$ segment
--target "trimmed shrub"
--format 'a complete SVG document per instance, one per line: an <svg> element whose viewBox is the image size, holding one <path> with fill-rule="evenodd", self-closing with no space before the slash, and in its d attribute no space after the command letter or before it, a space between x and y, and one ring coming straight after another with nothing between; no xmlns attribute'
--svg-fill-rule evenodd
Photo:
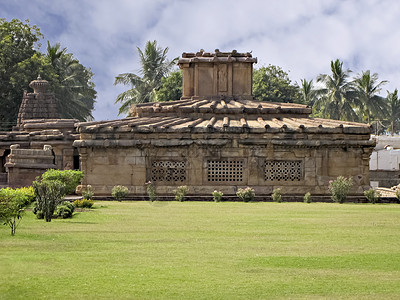
<svg viewBox="0 0 400 300"><path fill-rule="evenodd" d="M58 217L60 217L64 219L68 218L72 218L72 217L75 207L73 204L67 201L63 201L62 203L57 206L57 210L56 213Z"/></svg>
<svg viewBox="0 0 400 300"><path fill-rule="evenodd" d="M400 191L398 188L396 191L396 197L400 202Z"/></svg>
<svg viewBox="0 0 400 300"><path fill-rule="evenodd" d="M127 196L129 192L127 187L119 185L115 186L114 186L112 190L112 195L117 201L121 201Z"/></svg>
<svg viewBox="0 0 400 300"><path fill-rule="evenodd" d="M33 212L37 215L38 219L42 214L46 222L50 222L55 210L57 206L62 200L65 195L65 184L58 180L45 180L39 181L38 179L32 183L35 191L36 199L35 206Z"/></svg>
<svg viewBox="0 0 400 300"><path fill-rule="evenodd" d="M179 186L178 188L173 191L173 192L175 196L175 200L182 202L185 200L185 197L188 192L188 187L186 186Z"/></svg>
<svg viewBox="0 0 400 300"><path fill-rule="evenodd" d="M223 194L221 191L218 191L216 190L212 192L213 198L214 201L216 202L220 202L222 198Z"/></svg>
<svg viewBox="0 0 400 300"><path fill-rule="evenodd" d="M273 201L276 202L281 203L282 201L282 196L281 189L279 188L275 189L274 189L272 194L271 196Z"/></svg>
<svg viewBox="0 0 400 300"><path fill-rule="evenodd" d="M237 192L236 193L237 197L241 200L245 202L249 202L254 200L255 196L255 190L249 187L244 188L246 189L239 188Z"/></svg>
<svg viewBox="0 0 400 300"><path fill-rule="evenodd" d="M92 199L94 195L94 191L91 185L87 185L86 187L82 188L82 197L85 199Z"/></svg>
<svg viewBox="0 0 400 300"><path fill-rule="evenodd" d="M156 201L158 197L156 191L155 187L151 181L145 183L146 187L146 190L150 201Z"/></svg>
<svg viewBox="0 0 400 300"><path fill-rule="evenodd" d="M73 205L78 208L91 208L94 204L94 200L88 199L78 199L73 202Z"/></svg>
<svg viewBox="0 0 400 300"><path fill-rule="evenodd" d="M312 201L311 195L310 192L307 192L304 196L304 202L307 203L311 203Z"/></svg>
<svg viewBox="0 0 400 300"><path fill-rule="evenodd" d="M374 204L378 201L381 196L381 194L380 192L375 190L371 188L371 189L364 191L364 194L367 199L370 203Z"/></svg>
<svg viewBox="0 0 400 300"><path fill-rule="evenodd" d="M42 174L42 180L51 181L56 180L61 182L64 183L65 187L65 193L66 195L74 193L76 188L80 183L83 177L83 173L82 171L72 170L61 170L50 169L48 170Z"/></svg>
<svg viewBox="0 0 400 300"><path fill-rule="evenodd" d="M346 199L349 192L353 184L353 182L352 178L346 178L342 176L338 176L336 180L332 181L329 182L329 192L331 193L331 197L333 201L339 203L343 203Z"/></svg>

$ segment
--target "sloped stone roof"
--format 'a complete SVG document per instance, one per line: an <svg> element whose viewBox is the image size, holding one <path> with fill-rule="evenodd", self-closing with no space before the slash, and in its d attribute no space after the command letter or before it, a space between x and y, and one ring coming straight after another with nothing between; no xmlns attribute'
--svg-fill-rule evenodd
<svg viewBox="0 0 400 300"><path fill-rule="evenodd" d="M133 106L131 112L134 117L118 120L82 123L78 124L78 132L83 133L110 132L136 132L140 133L163 132L196 132L200 133L211 132L223 132L240 133L244 132L257 133L276 133L280 132L295 133L333 133L370 134L370 125L358 123L314 118L309 118L312 109L305 105L289 103L278 103L228 99L191 99L185 100L140 104Z"/></svg>

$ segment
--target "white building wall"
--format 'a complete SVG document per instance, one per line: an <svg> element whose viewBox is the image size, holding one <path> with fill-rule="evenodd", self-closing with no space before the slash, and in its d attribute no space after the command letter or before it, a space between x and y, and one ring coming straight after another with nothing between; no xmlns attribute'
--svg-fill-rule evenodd
<svg viewBox="0 0 400 300"><path fill-rule="evenodd" d="M371 154L371 156L369 166L370 164L370 170L386 170L390 171L399 170L400 156L400 150L396 149L392 149L390 148L386 150L386 149L375 151Z"/></svg>

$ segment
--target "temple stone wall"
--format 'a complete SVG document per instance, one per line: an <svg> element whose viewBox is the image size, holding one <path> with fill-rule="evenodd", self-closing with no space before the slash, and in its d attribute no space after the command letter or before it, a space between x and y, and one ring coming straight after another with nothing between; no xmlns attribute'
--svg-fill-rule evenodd
<svg viewBox="0 0 400 300"><path fill-rule="evenodd" d="M48 169L55 168L54 159L55 159L51 145L46 145L41 149L21 149L19 145L15 144L10 147L11 152L5 165L8 170L8 185L11 187L17 187L30 186L37 176L39 176Z"/></svg>
<svg viewBox="0 0 400 300"><path fill-rule="evenodd" d="M238 188L250 186L254 188L257 194L268 195L276 188L281 188L284 194L292 194L303 195L307 192L320 195L327 195L329 182L339 176L352 177L355 183L352 193L361 194L369 185L368 153L363 154L362 148L336 148L324 147L304 148L282 147L269 145L259 146L240 145L237 140L229 141L223 147L210 145L200 146L196 144L174 147L108 148L98 147L81 149L81 159L82 167L86 174L83 184L91 184L95 189L97 195L110 195L112 187L116 185L124 185L130 188L130 194L145 195L145 182L151 181L156 187L157 193L170 195L177 186L188 185L190 194L201 195L211 195L212 191L219 190L228 195L235 195Z"/></svg>

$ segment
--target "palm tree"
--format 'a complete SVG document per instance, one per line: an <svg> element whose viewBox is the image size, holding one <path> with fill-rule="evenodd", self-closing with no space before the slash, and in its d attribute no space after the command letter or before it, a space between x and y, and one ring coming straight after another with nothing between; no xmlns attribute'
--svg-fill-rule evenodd
<svg viewBox="0 0 400 300"><path fill-rule="evenodd" d="M65 48L61 49L61 47L60 43L57 43L53 46L52 47L49 41L47 41L47 51L46 56L49 60L52 66L55 67L62 56L66 54L67 48Z"/></svg>
<svg viewBox="0 0 400 300"><path fill-rule="evenodd" d="M96 92L94 89L94 85L91 81L93 74L90 70L81 65L78 60L74 58L72 54L67 53L67 48L62 48L58 42L53 46L48 42L46 57L52 66L57 76L57 80L54 80L52 83L56 97L56 102L62 118L76 118L82 121L91 120L93 119L91 112L93 109L96 96Z"/></svg>
<svg viewBox="0 0 400 300"><path fill-rule="evenodd" d="M398 97L398 91L396 88L392 94L388 90L387 93L387 98L389 105L389 115L388 113L389 128L388 128L391 134L392 135L400 130L400 100Z"/></svg>
<svg viewBox="0 0 400 300"><path fill-rule="evenodd" d="M170 61L167 58L167 53L169 48L162 48L157 46L157 42L154 40L153 42L147 41L144 52L138 47L137 47L139 54L141 67L139 73L141 76L131 73L123 73L118 75L115 79L114 85L121 84L130 86L130 89L118 95L115 103L121 103L119 110L119 114L128 113L131 105L135 103L151 102L156 100L156 92L162 85L161 79L165 77L171 70L176 63L178 57Z"/></svg>
<svg viewBox="0 0 400 300"><path fill-rule="evenodd" d="M387 81L380 81L378 84L378 75L379 74L375 73L371 75L369 70L356 75L354 80L354 84L356 89L356 95L358 99L360 107L360 113L362 118L366 118L366 120L369 124L371 122L371 118L377 117L382 119L386 116L388 112L388 108L387 99L378 95L381 90L381 86L387 83Z"/></svg>
<svg viewBox="0 0 400 300"><path fill-rule="evenodd" d="M317 99L317 91L314 89L313 80L308 81L305 79L301 79L301 84L299 88L301 104L302 103L312 106Z"/></svg>
<svg viewBox="0 0 400 300"><path fill-rule="evenodd" d="M319 89L318 92L321 96L316 100L316 108L321 110L323 115L332 119L354 121L358 119L353 107L356 101L353 83L348 81L349 74L352 70L343 70L343 63L336 59L335 61L331 61L331 66L332 76L322 74L317 77L317 82L322 84L323 88Z"/></svg>

